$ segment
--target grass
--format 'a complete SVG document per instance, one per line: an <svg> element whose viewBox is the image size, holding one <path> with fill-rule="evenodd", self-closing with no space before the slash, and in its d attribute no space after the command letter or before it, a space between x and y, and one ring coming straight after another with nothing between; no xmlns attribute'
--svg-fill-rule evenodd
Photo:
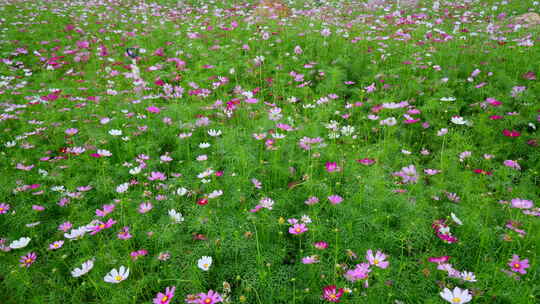
<svg viewBox="0 0 540 304"><path fill-rule="evenodd" d="M177 288L171 303L181 303L190 295L215 290L229 303L323 303L323 288L332 284L345 289L341 303L444 303L440 293L446 288L468 289L474 303L539 303L538 271L540 232L537 207L518 208L520 198L538 204L540 160L538 147L540 54L537 43L539 27L514 27L511 18L540 7L532 1L475 1L444 3L437 10L429 0L414 8L367 11L353 1L289 2L296 15L280 20L252 20L250 3L242 1L78 2L0 1L0 98L2 102L0 164L4 172L0 177L0 288L4 303L149 303L169 286ZM369 249L386 253L389 266L383 269L371 264L369 276L352 282L344 275L363 262ZM449 255L453 270L474 272L476 283L453 277L427 259ZM146 85L139 91L131 76L131 59L124 53L129 46L138 49L137 66ZM65 234L80 226L96 227L112 218L113 226L71 241ZM123 265L130 269L129 276L117 285L104 282L105 275ZM431 225L442 219L458 241L446 243ZM514 255L530 263L525 274L513 272L508 264ZM75 278L70 272L92 258L95 266L86 274ZM308 230L298 235L290 232L291 219L303 220ZM214 259L208 271L201 270L196 263L204 255ZM32 239L24 248L9 248L22 236ZM22 268L20 258L32 252L38 256ZM272 207L255 210L265 197L274 201ZM117 235L127 226L132 237L124 240ZM176 223L168 211L182 213L183 221ZM319 263L303 264L303 258L316 255ZM142 203L151 203L152 209L145 213L138 212ZM343 202L333 205L327 197L341 195ZM64 240L60 249L49 250L50 243ZM412 164L416 172L397 176ZM326 241L327 249L317 249L314 242ZM71 229L58 230L65 221L72 223ZM318 203L307 205L309 197L318 197ZM108 208L113 209L104 216L97 214ZM460 125L455 115L469 123ZM132 257L140 249L147 254ZM425 169L439 170L432 176Z"/></svg>

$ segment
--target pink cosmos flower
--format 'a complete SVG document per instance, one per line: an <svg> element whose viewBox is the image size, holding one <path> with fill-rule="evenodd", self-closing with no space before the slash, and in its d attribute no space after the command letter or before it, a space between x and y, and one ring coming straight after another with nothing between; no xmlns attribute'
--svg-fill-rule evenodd
<svg viewBox="0 0 540 304"><path fill-rule="evenodd" d="M103 210L97 209L96 208L96 212L95 210L97 216L102 217L103 217L110 213L115 209L115 205L113 204L102 205Z"/></svg>
<svg viewBox="0 0 540 304"><path fill-rule="evenodd" d="M328 197L328 199L330 202L330 203L334 205L339 204L343 201L343 198L341 196L337 195L332 195Z"/></svg>
<svg viewBox="0 0 540 304"><path fill-rule="evenodd" d="M311 264L318 263L320 262L318 256L316 255L311 255L313 256L309 256L302 258L302 263L305 264Z"/></svg>
<svg viewBox="0 0 540 304"><path fill-rule="evenodd" d="M59 224L58 230L65 232L69 231L72 227L72 224L68 221L66 222L65 222L60 225Z"/></svg>
<svg viewBox="0 0 540 304"><path fill-rule="evenodd" d="M401 171L395 172L391 175L401 177L403 183L416 183L418 180L419 176L414 165L410 165L402 168Z"/></svg>
<svg viewBox="0 0 540 304"><path fill-rule="evenodd" d="M519 198L515 198L511 200L511 206L515 208L524 209L528 209L533 207L533 201Z"/></svg>
<svg viewBox="0 0 540 304"><path fill-rule="evenodd" d="M223 300L220 294L209 289L208 293L200 293L196 296L189 296L189 294L186 300L187 303L196 304L213 304L222 302Z"/></svg>
<svg viewBox="0 0 540 304"><path fill-rule="evenodd" d="M339 303L340 299L344 292L343 288L341 288L337 289L335 285L330 285L323 288L323 294L321 298L329 302Z"/></svg>
<svg viewBox="0 0 540 304"><path fill-rule="evenodd" d="M19 265L22 267L29 267L34 263L37 258L37 254L35 252L31 252L24 256L21 256L20 260L18 261L22 264Z"/></svg>
<svg viewBox="0 0 540 304"><path fill-rule="evenodd" d="M146 108L147 111L151 113L160 113L160 109L158 107L152 106L150 106Z"/></svg>
<svg viewBox="0 0 540 304"><path fill-rule="evenodd" d="M375 163L375 160L368 158L365 158L356 160L358 162L364 165L368 165L367 166L371 165Z"/></svg>
<svg viewBox="0 0 540 304"><path fill-rule="evenodd" d="M518 162L513 160L506 160L502 163L506 166L510 168L516 169L517 170L521 170L521 168Z"/></svg>
<svg viewBox="0 0 540 304"><path fill-rule="evenodd" d="M386 257L386 255L380 251L377 251L374 256L373 253L371 249L370 248L367 252L366 258L370 264L380 268L385 269L388 267L389 263L388 261L385 261Z"/></svg>
<svg viewBox="0 0 540 304"><path fill-rule="evenodd" d="M111 227L117 222L112 219L110 219L105 223L98 221L98 225L91 227L90 230L91 230L90 235L94 235L99 232L103 230Z"/></svg>
<svg viewBox="0 0 540 304"><path fill-rule="evenodd" d="M151 181L158 180L162 181L166 180L166 175L164 173L160 172L155 172L153 171L148 178Z"/></svg>
<svg viewBox="0 0 540 304"><path fill-rule="evenodd" d="M49 250L55 250L61 248L63 246L64 242L63 240L59 240L54 242L49 245Z"/></svg>
<svg viewBox="0 0 540 304"><path fill-rule="evenodd" d="M508 264L513 272L517 272L521 274L526 274L526 273L525 269L530 267L528 261L529 263L528 259L520 260L519 256L514 254L512 257L512 258Z"/></svg>
<svg viewBox="0 0 540 304"><path fill-rule="evenodd" d="M328 244L327 243L323 241L318 241L320 242L317 242L313 244L316 249L323 250L327 248L328 246Z"/></svg>
<svg viewBox="0 0 540 304"><path fill-rule="evenodd" d="M174 296L176 286L170 286L165 288L165 293L163 293L159 292L153 300L153 304L169 304Z"/></svg>
<svg viewBox="0 0 540 304"><path fill-rule="evenodd" d="M515 130L511 130L511 131L506 129L504 130L503 131L503 135L507 137L519 137L521 135L520 132L519 132Z"/></svg>
<svg viewBox="0 0 540 304"><path fill-rule="evenodd" d="M308 229L305 224L300 224L296 223L291 227L289 229L289 233L292 234L301 234L307 231L308 231Z"/></svg>
<svg viewBox="0 0 540 304"><path fill-rule="evenodd" d="M309 197L304 203L307 205L313 205L319 202L319 199L317 197L313 196Z"/></svg>
<svg viewBox="0 0 540 304"><path fill-rule="evenodd" d="M65 130L65 134L70 136L74 135L78 133L78 129L74 128L69 128Z"/></svg>
<svg viewBox="0 0 540 304"><path fill-rule="evenodd" d="M46 208L40 205L33 205L32 208L33 210L40 211L44 211L45 209Z"/></svg>
<svg viewBox="0 0 540 304"><path fill-rule="evenodd" d="M149 202L144 202L139 205L138 212L142 214L149 212L153 207L153 205Z"/></svg>
<svg viewBox="0 0 540 304"><path fill-rule="evenodd" d="M135 261L136 260L140 257L142 256L146 256L148 253L148 251L144 249L139 250L135 251L134 251L130 253L131 258Z"/></svg>
<svg viewBox="0 0 540 304"><path fill-rule="evenodd" d="M325 166L327 171L327 172L331 172L340 171L341 169L337 164L336 162L327 162Z"/></svg>
<svg viewBox="0 0 540 304"><path fill-rule="evenodd" d="M130 227L126 226L117 234L118 239L125 240L129 239L133 236L129 233L129 228Z"/></svg>
<svg viewBox="0 0 540 304"><path fill-rule="evenodd" d="M367 263L360 263L362 264L357 264L355 268L346 272L344 276L348 281L353 282L360 280L367 279L369 272L371 272L370 265Z"/></svg>
<svg viewBox="0 0 540 304"><path fill-rule="evenodd" d="M450 256L443 256L439 257L432 257L428 258L428 261L434 263L440 264L442 263L446 263L450 258Z"/></svg>
<svg viewBox="0 0 540 304"><path fill-rule="evenodd" d="M10 209L10 205L6 203L0 203L0 214L4 214L8 212Z"/></svg>

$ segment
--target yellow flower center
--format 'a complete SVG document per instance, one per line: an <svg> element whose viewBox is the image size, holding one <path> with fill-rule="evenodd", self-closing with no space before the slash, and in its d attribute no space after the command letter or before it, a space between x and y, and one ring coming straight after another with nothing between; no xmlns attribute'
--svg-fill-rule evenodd
<svg viewBox="0 0 540 304"><path fill-rule="evenodd" d="M330 294L329 297L331 299L336 299L337 298L336 294Z"/></svg>
<svg viewBox="0 0 540 304"><path fill-rule="evenodd" d="M521 265L517 263L515 263L514 266L516 268L520 268Z"/></svg>
<svg viewBox="0 0 540 304"><path fill-rule="evenodd" d="M54 249L55 248L58 248L60 246L57 244L53 244Z"/></svg>
<svg viewBox="0 0 540 304"><path fill-rule="evenodd" d="M373 262L376 266L379 262L379 260L378 259L374 259L374 262Z"/></svg>
<svg viewBox="0 0 540 304"><path fill-rule="evenodd" d="M25 263L31 263L32 261L32 259L31 258L27 258L25 261Z"/></svg>
<svg viewBox="0 0 540 304"><path fill-rule="evenodd" d="M104 224L100 224L99 227L101 229L105 228L105 225Z"/></svg>
<svg viewBox="0 0 540 304"><path fill-rule="evenodd" d="M461 303L461 299L457 297L455 297L452 299L452 303Z"/></svg>
<svg viewBox="0 0 540 304"><path fill-rule="evenodd" d="M122 280L122 276L118 275L117 276L116 275L114 279L117 281L121 281Z"/></svg>
<svg viewBox="0 0 540 304"><path fill-rule="evenodd" d="M204 269L205 268L208 268L210 266L207 264L203 264Z"/></svg>
<svg viewBox="0 0 540 304"><path fill-rule="evenodd" d="M209 298L208 298L204 300L204 303L210 303L213 301Z"/></svg>
<svg viewBox="0 0 540 304"><path fill-rule="evenodd" d="M161 300L162 303L164 303L169 299L168 296L164 296Z"/></svg>
<svg viewBox="0 0 540 304"><path fill-rule="evenodd" d="M301 229L300 228L296 228L295 231L299 233L300 231L301 233Z"/></svg>
<svg viewBox="0 0 540 304"><path fill-rule="evenodd" d="M4 210L4 208L0 207L0 212Z"/></svg>

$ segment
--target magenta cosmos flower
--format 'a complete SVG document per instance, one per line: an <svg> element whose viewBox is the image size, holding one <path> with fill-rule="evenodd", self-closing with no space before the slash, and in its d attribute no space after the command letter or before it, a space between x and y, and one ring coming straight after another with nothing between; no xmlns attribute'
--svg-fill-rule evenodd
<svg viewBox="0 0 540 304"><path fill-rule="evenodd" d="M320 242L317 242L313 244L316 249L323 250L327 248L328 246L328 244L327 243L323 241L318 241Z"/></svg>
<svg viewBox="0 0 540 304"><path fill-rule="evenodd" d="M0 214L4 214L8 212L10 208L10 205L5 203L0 203Z"/></svg>
<svg viewBox="0 0 540 304"><path fill-rule="evenodd" d="M34 263L37 258L37 254L35 252L31 252L24 256L21 256L20 260L18 261L22 264L19 265L22 267L29 267Z"/></svg>
<svg viewBox="0 0 540 304"><path fill-rule="evenodd" d="M514 254L512 257L511 261L508 264L511 268L512 271L517 272L521 274L526 274L526 273L525 269L530 267L528 261L529 263L528 259L520 260L519 256Z"/></svg>
<svg viewBox="0 0 540 304"><path fill-rule="evenodd" d="M344 200L343 199L341 196L337 195L332 195L328 197L328 201L329 200L331 204L335 205L340 203Z"/></svg>
<svg viewBox="0 0 540 304"><path fill-rule="evenodd" d="M341 288L337 289L335 285L330 285L323 288L323 292L322 299L323 299L329 302L333 302L336 303L340 301L340 299L344 292L343 288Z"/></svg>
<svg viewBox="0 0 540 304"><path fill-rule="evenodd" d="M219 303L223 301L222 297L218 293L213 291L214 290L209 290L208 293L201 293L196 296L197 297L192 297L192 298L188 296L188 300L187 298L186 300L187 303L198 304L210 304Z"/></svg>
<svg viewBox="0 0 540 304"><path fill-rule="evenodd" d="M373 253L371 249L369 249L366 254L366 258L370 264L380 268L385 269L389 266L389 262L385 261L386 257L386 255L380 251L377 251L374 256Z"/></svg>
<svg viewBox="0 0 540 304"><path fill-rule="evenodd" d="M90 230L91 230L90 235L93 235L105 229L112 227L112 226L117 222L112 219L108 219L107 222L104 223L100 221L98 221L98 225L91 227Z"/></svg>
<svg viewBox="0 0 540 304"><path fill-rule="evenodd" d="M153 300L153 303L156 304L166 304L170 303L170 302L174 296L175 288L177 287L173 286L169 286L171 287L166 287L165 293L163 293L159 292Z"/></svg>
<svg viewBox="0 0 540 304"><path fill-rule="evenodd" d="M294 234L301 234L307 231L308 231L308 229L305 224L301 224L297 223L290 227L289 229L289 233Z"/></svg>

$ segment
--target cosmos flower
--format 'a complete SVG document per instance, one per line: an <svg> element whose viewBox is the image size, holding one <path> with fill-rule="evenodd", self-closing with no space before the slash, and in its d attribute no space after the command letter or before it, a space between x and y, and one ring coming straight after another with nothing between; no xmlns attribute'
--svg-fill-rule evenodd
<svg viewBox="0 0 540 304"><path fill-rule="evenodd" d="M330 203L334 205L339 204L343 201L343 198L341 196L337 195L332 195L328 197L328 199L330 202Z"/></svg>
<svg viewBox="0 0 540 304"><path fill-rule="evenodd" d="M153 304L169 304L174 296L176 286L170 286L165 288L165 293L159 292L153 300Z"/></svg>
<svg viewBox="0 0 540 304"><path fill-rule="evenodd" d="M389 263L388 261L385 261L386 257L386 255L380 251L377 251L374 256L373 253L371 249L367 250L366 258L371 266L372 265L373 265L380 268L385 269L388 267Z"/></svg>
<svg viewBox="0 0 540 304"><path fill-rule="evenodd" d="M348 270L344 275L344 276L348 281L353 282L360 280L367 279L368 275L370 271L371 273L370 264L366 263L360 263L362 264L357 264L355 268L351 270Z"/></svg>
<svg viewBox="0 0 540 304"><path fill-rule="evenodd" d="M18 249L26 247L29 243L31 239L32 238L27 237L23 237L10 243L9 247L13 249Z"/></svg>
<svg viewBox="0 0 540 304"><path fill-rule="evenodd" d="M81 268L75 268L71 273L72 277L79 277L86 274L87 273L93 268L94 264L94 259L90 259L82 264Z"/></svg>
<svg viewBox="0 0 540 304"><path fill-rule="evenodd" d="M319 257L317 255L313 255L311 256L307 256L302 258L302 263L305 264L310 264L319 263Z"/></svg>
<svg viewBox="0 0 540 304"><path fill-rule="evenodd" d="M335 285L330 285L323 288L323 292L322 299L327 300L325 301L331 302L338 303L344 292L343 288L341 288L337 289Z"/></svg>
<svg viewBox="0 0 540 304"><path fill-rule="evenodd" d="M223 299L220 294L212 290L210 290L206 293L200 293L196 296L192 296L187 298L186 301L187 303L198 304L213 304L223 302Z"/></svg>
<svg viewBox="0 0 540 304"><path fill-rule="evenodd" d="M20 260L18 261L22 264L19 265L22 267L29 267L34 263L37 258L37 254L35 252L31 252L24 256L21 256Z"/></svg>
<svg viewBox="0 0 540 304"><path fill-rule="evenodd" d="M533 207L533 201L519 198L515 198L511 200L511 206L515 208L524 209L528 209Z"/></svg>
<svg viewBox="0 0 540 304"><path fill-rule="evenodd" d="M54 242L49 245L49 250L55 250L61 248L63 246L64 242L63 240L59 240Z"/></svg>
<svg viewBox="0 0 540 304"><path fill-rule="evenodd" d="M204 256L200 258L197 263L199 268L204 271L208 271L209 270L211 265L212 265L212 257L208 256Z"/></svg>
<svg viewBox="0 0 540 304"><path fill-rule="evenodd" d="M328 246L328 244L327 243L323 241L318 241L320 242L317 242L313 244L316 249L323 250L327 248Z"/></svg>
<svg viewBox="0 0 540 304"><path fill-rule="evenodd" d="M307 231L308 231L308 229L305 224L299 224L297 223L295 224L289 228L289 233L292 234L297 234L295 235L301 234Z"/></svg>
<svg viewBox="0 0 540 304"><path fill-rule="evenodd" d="M10 205L6 203L0 203L0 214L4 214L8 212L10 209Z"/></svg>
<svg viewBox="0 0 540 304"><path fill-rule="evenodd" d="M111 283L116 284L128 278L129 274L129 268L125 268L124 266L120 266L119 270L115 269L113 269L104 277L104 281L108 283Z"/></svg>
<svg viewBox="0 0 540 304"><path fill-rule="evenodd" d="M512 258L508 264L513 272L517 272L521 274L525 274L527 273L525 270L525 269L530 267L528 259L520 260L520 258L519 256L514 254L512 257Z"/></svg>
<svg viewBox="0 0 540 304"><path fill-rule="evenodd" d="M455 304L461 304L466 303L472 300L472 296L471 295L467 289L462 290L458 287L455 287L452 292L447 288L444 289L440 294L442 298L450 303Z"/></svg>

